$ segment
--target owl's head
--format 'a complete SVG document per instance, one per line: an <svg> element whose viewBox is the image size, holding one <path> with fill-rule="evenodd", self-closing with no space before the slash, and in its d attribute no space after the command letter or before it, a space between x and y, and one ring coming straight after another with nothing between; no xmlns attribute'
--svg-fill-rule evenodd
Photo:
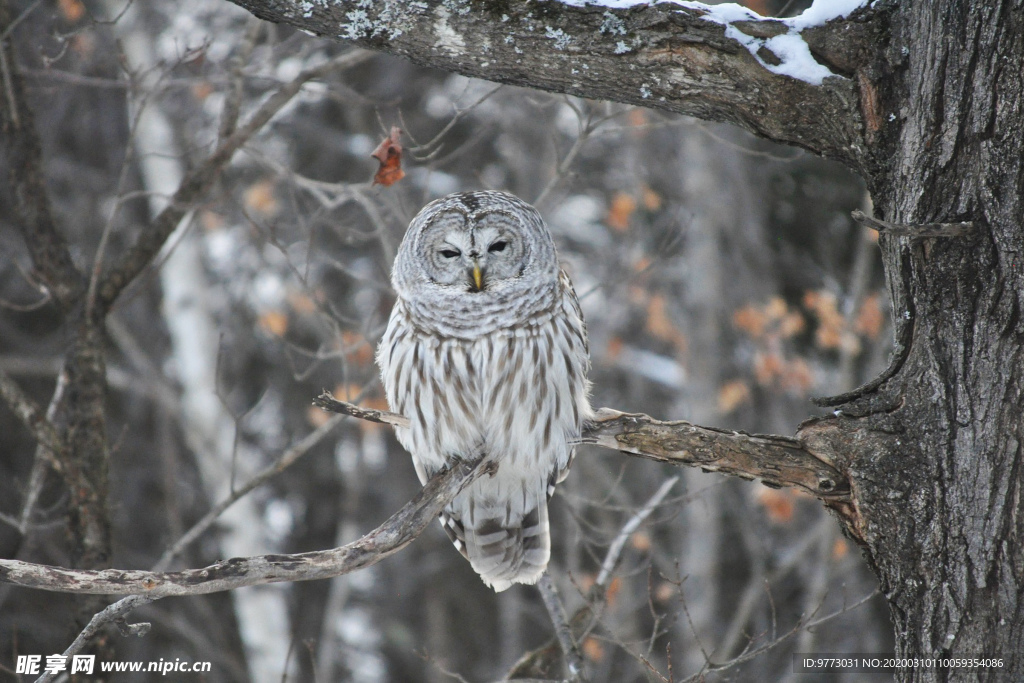
<svg viewBox="0 0 1024 683"><path fill-rule="evenodd" d="M393 280L397 292L402 299L462 300L477 298L481 304L485 300L504 299L527 290L556 283L558 278L558 263L554 245L548 230L536 209L511 194L487 191L456 193L429 203L411 222L395 260Z"/></svg>

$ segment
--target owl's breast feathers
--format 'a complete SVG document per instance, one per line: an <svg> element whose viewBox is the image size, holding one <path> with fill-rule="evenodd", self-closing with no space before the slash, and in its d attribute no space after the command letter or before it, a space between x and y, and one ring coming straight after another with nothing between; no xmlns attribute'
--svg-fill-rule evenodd
<svg viewBox="0 0 1024 683"><path fill-rule="evenodd" d="M469 339L447 335L414 314L401 299L396 303L377 355L385 391L392 409L410 418L410 427L395 430L400 443L410 452L421 482L456 459L493 458L499 465L495 476L478 479L455 500L447 512L446 530L488 584L500 590L515 582L533 583L546 566L550 551L546 505L554 484L566 476L583 421L590 418L588 373L589 361L586 331L578 301L566 274L562 273L549 306Z"/></svg>

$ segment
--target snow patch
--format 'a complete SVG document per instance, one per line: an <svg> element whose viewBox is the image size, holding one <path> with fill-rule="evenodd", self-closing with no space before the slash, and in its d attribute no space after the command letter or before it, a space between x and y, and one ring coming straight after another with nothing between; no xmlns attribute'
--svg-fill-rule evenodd
<svg viewBox="0 0 1024 683"><path fill-rule="evenodd" d="M762 16L747 8L735 3L711 5L690 0L554 0L570 6L581 7L603 7L611 9L624 9L646 4L666 4L703 12L702 19L726 26L725 35L739 42L767 71L801 80L813 85L820 85L826 77L837 75L815 60L800 32L808 28L821 25L839 18L844 18L867 4L869 0L815 0L807 10L795 17L781 19ZM788 33L766 39L747 35L733 25L739 21L775 21L788 27ZM601 33L616 34L609 16L618 20L611 12L605 12L605 20L600 29ZM762 48L771 51L781 62L777 65L766 62L758 53ZM622 54L625 43L619 40L614 53Z"/></svg>

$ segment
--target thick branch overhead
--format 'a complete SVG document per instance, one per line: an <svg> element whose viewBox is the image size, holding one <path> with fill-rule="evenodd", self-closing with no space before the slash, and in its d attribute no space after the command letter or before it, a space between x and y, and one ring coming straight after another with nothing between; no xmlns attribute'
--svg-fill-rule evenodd
<svg viewBox="0 0 1024 683"><path fill-rule="evenodd" d="M875 15L870 8L799 31L779 20L761 19L755 14L718 13L697 4L660 3L617 9L596 5L574 6L555 1L537 3L457 0L296 2L280 0L232 0L261 18L407 58L416 63L488 80L668 110L710 120L734 122L767 139L796 145L861 168L866 153L860 88L854 76L871 44Z"/></svg>

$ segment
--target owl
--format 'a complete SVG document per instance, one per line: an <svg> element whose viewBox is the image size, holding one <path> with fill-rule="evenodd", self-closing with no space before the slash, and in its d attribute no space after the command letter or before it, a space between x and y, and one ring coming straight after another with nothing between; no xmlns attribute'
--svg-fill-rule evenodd
<svg viewBox="0 0 1024 683"><path fill-rule="evenodd" d="M566 477L584 421L593 417L588 397L589 352L584 318L570 280L560 266L552 237L537 210L511 194L490 191L456 193L430 203L412 220L394 262L392 282L398 297L376 355L390 408L410 418L410 426L395 428L398 441L409 451L421 483L456 462L489 458L498 465L495 475L480 477L465 488L440 516L446 533L487 585L500 592L515 583L534 584L544 572L550 557L548 502L556 484Z"/></svg>

